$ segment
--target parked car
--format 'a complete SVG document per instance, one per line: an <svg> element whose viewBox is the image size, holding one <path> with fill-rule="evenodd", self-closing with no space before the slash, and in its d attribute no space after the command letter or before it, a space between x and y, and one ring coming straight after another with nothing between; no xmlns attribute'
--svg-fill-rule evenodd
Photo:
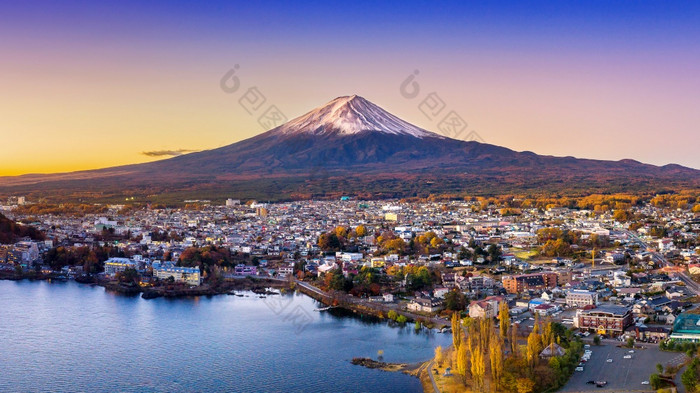
<svg viewBox="0 0 700 393"><path fill-rule="evenodd" d="M633 357L630 355L626 355L622 358L626 359L630 359Z"/></svg>
<svg viewBox="0 0 700 393"><path fill-rule="evenodd" d="M584 370L583 367L576 367L575 370L576 371L582 372Z"/></svg>

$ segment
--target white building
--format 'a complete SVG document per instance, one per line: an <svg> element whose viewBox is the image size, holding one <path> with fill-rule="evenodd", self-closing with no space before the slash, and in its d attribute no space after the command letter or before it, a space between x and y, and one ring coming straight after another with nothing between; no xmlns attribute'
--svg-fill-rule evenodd
<svg viewBox="0 0 700 393"><path fill-rule="evenodd" d="M584 307L588 305L597 305L598 301L598 294L594 292L587 291L581 290L571 290L566 295L566 305L573 307Z"/></svg>
<svg viewBox="0 0 700 393"><path fill-rule="evenodd" d="M104 264L104 268L106 276L114 276L117 272L122 272L128 268L137 269L137 263L127 258L120 258L114 257L108 259Z"/></svg>
<svg viewBox="0 0 700 393"><path fill-rule="evenodd" d="M168 263L162 264L154 261L153 266L153 276L161 280L166 280L172 277L175 282L184 282L189 285L196 286L200 285L201 281L200 270L196 267L178 267Z"/></svg>

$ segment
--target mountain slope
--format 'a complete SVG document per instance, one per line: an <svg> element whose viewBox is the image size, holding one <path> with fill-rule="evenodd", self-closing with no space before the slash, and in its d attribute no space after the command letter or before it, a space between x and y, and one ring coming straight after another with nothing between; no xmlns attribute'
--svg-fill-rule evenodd
<svg viewBox="0 0 700 393"><path fill-rule="evenodd" d="M283 199L341 192L371 196L408 196L445 192L493 193L504 192L567 191L584 192L650 190L668 187L700 187L700 171L676 165L659 167L630 160L609 161L543 156L528 152L518 152L494 145L456 140L410 125L360 96L337 97L328 103L265 133L221 148L184 155L161 161L90 171L51 175L28 175L0 179L0 193L22 193L40 195L49 192L80 197L90 193L98 196L175 194L179 196L218 197L225 195L271 199Z"/></svg>

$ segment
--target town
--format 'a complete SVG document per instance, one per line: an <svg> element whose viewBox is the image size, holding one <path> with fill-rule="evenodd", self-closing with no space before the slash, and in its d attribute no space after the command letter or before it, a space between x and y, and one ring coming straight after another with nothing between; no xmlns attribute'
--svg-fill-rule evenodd
<svg viewBox="0 0 700 393"><path fill-rule="evenodd" d="M643 201L625 196L597 196L562 202L489 198L366 201L345 197L338 200L267 203L229 199L219 204L204 200L184 201L181 207L119 204L60 207L13 197L1 208L4 216L22 226L35 229L39 235L21 237L0 247L1 278L45 278L100 283L112 289L129 288L145 293L154 288L165 288L181 295L195 295L219 288L231 289L226 283L260 280L293 283L331 306L358 305L374 314L403 324L410 320L428 327L449 328L451 315L458 313L471 318L498 320L500 304L507 304L512 324L524 334L537 328L537 320L555 321L580 336L615 342L634 342L669 346L700 342L699 315L695 309L700 289L700 201L686 196L683 204L664 194ZM646 374L638 383L648 383ZM586 369L583 361L576 371Z"/></svg>

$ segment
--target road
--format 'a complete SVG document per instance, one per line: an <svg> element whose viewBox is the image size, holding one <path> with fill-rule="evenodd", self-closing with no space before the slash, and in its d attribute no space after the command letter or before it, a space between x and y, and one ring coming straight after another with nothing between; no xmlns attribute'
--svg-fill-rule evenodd
<svg viewBox="0 0 700 393"><path fill-rule="evenodd" d="M432 361L428 364L427 371L427 372L430 378L435 393L440 393L440 391L437 385L433 375L433 367L434 361Z"/></svg>
<svg viewBox="0 0 700 393"><path fill-rule="evenodd" d="M700 295L700 285L694 281L692 279L687 273L683 272L676 273L678 277L687 287L690 290L696 295ZM667 260L663 255L654 251L650 252L652 260L659 263L662 267L675 266ZM650 249L648 244L639 238L637 235L630 231L626 231L626 232L633 242L637 243L640 247L646 250Z"/></svg>

